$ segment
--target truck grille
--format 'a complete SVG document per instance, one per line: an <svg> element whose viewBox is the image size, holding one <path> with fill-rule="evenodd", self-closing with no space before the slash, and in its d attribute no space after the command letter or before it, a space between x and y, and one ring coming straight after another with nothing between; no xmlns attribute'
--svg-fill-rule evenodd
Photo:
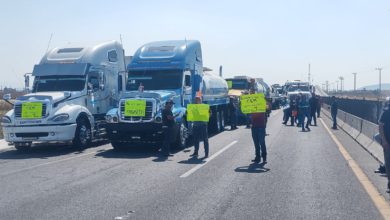
<svg viewBox="0 0 390 220"><path fill-rule="evenodd" d="M127 121L130 122L149 122L153 120L153 116L154 116L153 112L154 106L152 101L150 100L146 100L146 107L145 116L141 117L130 116L126 116L124 115L125 109L125 100L120 103L120 114L121 120Z"/></svg>
<svg viewBox="0 0 390 220"><path fill-rule="evenodd" d="M20 103L21 104L16 104L14 107L15 117L17 118L21 118L22 116L22 104ZM45 117L46 115L46 109L47 105L48 104L44 103L42 105L42 112L41 117Z"/></svg>

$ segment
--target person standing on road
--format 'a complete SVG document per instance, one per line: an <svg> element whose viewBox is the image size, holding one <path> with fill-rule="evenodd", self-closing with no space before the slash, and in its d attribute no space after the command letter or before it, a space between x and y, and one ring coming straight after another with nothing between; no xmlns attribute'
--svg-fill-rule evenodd
<svg viewBox="0 0 390 220"><path fill-rule="evenodd" d="M232 97L230 97L228 107L230 118L231 130L237 129L237 115L236 110L237 110L235 105L234 102L234 98Z"/></svg>
<svg viewBox="0 0 390 220"><path fill-rule="evenodd" d="M255 157L252 161L252 162L259 163L261 162L261 156L264 164L267 163L267 153L265 140L266 132L266 113L264 112L257 112L259 113L254 113L250 114L251 124L252 124L251 131L253 140L255 147ZM253 94L256 92L253 90L251 90L251 94Z"/></svg>
<svg viewBox="0 0 390 220"><path fill-rule="evenodd" d="M193 127L194 147L194 153L190 156L195 157L199 156L198 155L199 149L199 145L200 141L203 141L204 146L205 156L204 158L208 158L209 152L208 132L207 126L208 128L208 122L202 121L194 121L193 123ZM195 104L202 104L202 100L200 96L196 96L195 99ZM211 111L210 114L211 116Z"/></svg>
<svg viewBox="0 0 390 220"><path fill-rule="evenodd" d="M173 115L172 111L172 107L174 104L173 100L168 100L165 105L165 107L162 112L162 125L164 138L163 142L162 151L163 156L171 156L170 151L170 143L174 132L173 130L175 121L175 117Z"/></svg>
<svg viewBox="0 0 390 220"><path fill-rule="evenodd" d="M320 116L321 109L322 105L322 98L318 95L316 95L317 99L317 110L316 108L317 112L317 118L321 117Z"/></svg>
<svg viewBox="0 0 390 220"><path fill-rule="evenodd" d="M309 125L310 123L310 116L309 107L309 103L306 96L301 94L300 95L300 99L298 104L299 112L299 118L300 118L299 122L301 126L303 132L306 131L305 128L305 126L307 130L310 131ZM306 127L305 124L305 118L307 118Z"/></svg>
<svg viewBox="0 0 390 220"><path fill-rule="evenodd" d="M314 92L309 100L310 112L310 122L314 121L314 126L317 126L316 113L317 111L318 101L316 96ZM310 124L311 126L311 123Z"/></svg>
<svg viewBox="0 0 390 220"><path fill-rule="evenodd" d="M390 101L389 103L390 99L388 96L386 99L386 105L382 114L379 121L379 131L381 138L382 145L384 152L385 165L385 169L387 174L388 181L387 188L387 193L390 193Z"/></svg>
<svg viewBox="0 0 390 220"><path fill-rule="evenodd" d="M332 130L333 129L337 129L337 115L338 107L338 103L335 96L332 96L331 111L331 115L333 122Z"/></svg>

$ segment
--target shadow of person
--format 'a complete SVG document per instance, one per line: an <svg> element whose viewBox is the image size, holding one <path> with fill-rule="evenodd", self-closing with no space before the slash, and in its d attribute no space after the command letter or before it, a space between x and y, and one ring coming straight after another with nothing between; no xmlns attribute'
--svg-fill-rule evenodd
<svg viewBox="0 0 390 220"><path fill-rule="evenodd" d="M178 163L185 164L201 164L206 162L207 161L203 160L205 158L192 157L187 160L183 160L178 162Z"/></svg>
<svg viewBox="0 0 390 220"><path fill-rule="evenodd" d="M270 169L264 167L265 163L259 163L261 164L255 163L253 163L248 166L244 166L238 167L235 169L235 172L239 172L254 173L262 173L270 171Z"/></svg>

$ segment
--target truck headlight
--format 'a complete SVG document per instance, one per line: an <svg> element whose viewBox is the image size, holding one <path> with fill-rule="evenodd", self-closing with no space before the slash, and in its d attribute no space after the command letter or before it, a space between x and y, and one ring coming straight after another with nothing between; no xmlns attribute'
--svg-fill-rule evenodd
<svg viewBox="0 0 390 220"><path fill-rule="evenodd" d="M56 115L50 119L48 120L55 122L60 122L65 121L69 119L69 114L65 113L60 114Z"/></svg>
<svg viewBox="0 0 390 220"><path fill-rule="evenodd" d="M10 117L6 116L3 116L2 119L2 123L11 123L11 121Z"/></svg>
<svg viewBox="0 0 390 220"><path fill-rule="evenodd" d="M105 118L107 123L118 123L118 117L114 115L106 115Z"/></svg>

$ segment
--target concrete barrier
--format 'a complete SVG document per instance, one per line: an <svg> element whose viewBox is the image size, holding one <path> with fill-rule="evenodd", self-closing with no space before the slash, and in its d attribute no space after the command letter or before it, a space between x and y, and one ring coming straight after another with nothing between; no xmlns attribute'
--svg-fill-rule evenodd
<svg viewBox="0 0 390 220"><path fill-rule="evenodd" d="M337 116L338 120L337 122L339 127L347 133L379 162L384 163L383 149L380 144L374 141L373 137L378 131L378 125L376 124L362 119L349 113L345 112L339 109ZM322 110L323 115L328 116L331 120L331 115L329 105L324 104Z"/></svg>

